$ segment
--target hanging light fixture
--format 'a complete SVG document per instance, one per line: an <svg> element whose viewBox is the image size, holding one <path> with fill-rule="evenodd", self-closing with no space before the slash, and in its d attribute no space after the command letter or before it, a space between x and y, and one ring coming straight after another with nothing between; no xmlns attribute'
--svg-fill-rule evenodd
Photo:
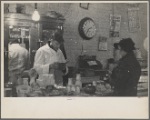
<svg viewBox="0 0 150 120"><path fill-rule="evenodd" d="M38 11L37 10L37 3L35 3L35 9L32 16L32 20L37 21L41 20L40 19L40 16Z"/></svg>

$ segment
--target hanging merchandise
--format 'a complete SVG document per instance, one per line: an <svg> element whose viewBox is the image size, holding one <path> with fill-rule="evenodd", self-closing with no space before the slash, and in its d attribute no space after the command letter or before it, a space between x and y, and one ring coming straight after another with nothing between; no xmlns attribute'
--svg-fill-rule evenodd
<svg viewBox="0 0 150 120"><path fill-rule="evenodd" d="M119 37L120 27L121 19L121 15L114 15L110 14L110 37Z"/></svg>
<svg viewBox="0 0 150 120"><path fill-rule="evenodd" d="M140 30L140 21L138 13L139 12L139 8L135 7L131 7L133 8L128 8L128 19L129 31L132 32L138 32L136 31Z"/></svg>

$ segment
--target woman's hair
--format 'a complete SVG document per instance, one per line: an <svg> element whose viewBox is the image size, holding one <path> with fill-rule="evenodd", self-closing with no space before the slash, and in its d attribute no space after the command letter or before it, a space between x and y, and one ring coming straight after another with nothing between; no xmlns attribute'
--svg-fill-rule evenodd
<svg viewBox="0 0 150 120"><path fill-rule="evenodd" d="M135 46L134 48L135 43L133 42L131 38L126 38L122 39L119 43L119 47L120 45L121 49L128 53L133 51L134 49L135 51Z"/></svg>
<svg viewBox="0 0 150 120"><path fill-rule="evenodd" d="M117 49L118 49L118 45L120 45L118 43L114 43L114 48Z"/></svg>

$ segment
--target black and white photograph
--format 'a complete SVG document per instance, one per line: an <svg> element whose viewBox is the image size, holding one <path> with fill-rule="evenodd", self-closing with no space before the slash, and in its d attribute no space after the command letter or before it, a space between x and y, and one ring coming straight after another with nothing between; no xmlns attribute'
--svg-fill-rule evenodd
<svg viewBox="0 0 150 120"><path fill-rule="evenodd" d="M2 118L44 118L48 119L59 118L78 118L115 119L137 118L146 119L149 115L148 107L149 91L149 7L149 2L147 1L89 1L1 1L1 80ZM130 111L128 107L131 107Z"/></svg>

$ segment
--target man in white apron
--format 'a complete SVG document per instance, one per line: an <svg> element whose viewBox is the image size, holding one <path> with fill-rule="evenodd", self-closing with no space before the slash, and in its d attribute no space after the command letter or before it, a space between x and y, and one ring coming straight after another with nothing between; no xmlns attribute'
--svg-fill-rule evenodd
<svg viewBox="0 0 150 120"><path fill-rule="evenodd" d="M14 85L18 85L19 84L18 81L19 83L18 79L22 77L21 76L24 70L28 69L29 67L29 54L28 50L23 47L20 46L19 41L18 39L14 39L10 41L9 48L9 81L13 83Z"/></svg>
<svg viewBox="0 0 150 120"><path fill-rule="evenodd" d="M47 43L43 46L38 49L35 56L34 61L34 67L37 72L39 75L37 82L41 84L39 85L42 87L46 87L48 85L52 85L57 84L62 85L63 81L62 76L67 73L67 69L68 70L66 66L63 67L65 68L60 70L59 62L60 63L66 63L66 61L62 52L59 48L60 46L63 42L62 36L58 34L56 34L49 40L51 41L47 41Z"/></svg>

